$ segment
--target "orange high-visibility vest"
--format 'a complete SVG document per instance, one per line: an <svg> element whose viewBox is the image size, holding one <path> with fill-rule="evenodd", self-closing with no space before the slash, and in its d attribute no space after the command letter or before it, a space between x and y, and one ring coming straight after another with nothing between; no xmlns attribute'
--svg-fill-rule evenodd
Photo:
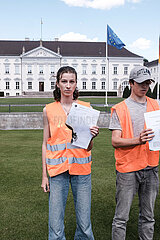
<svg viewBox="0 0 160 240"><path fill-rule="evenodd" d="M148 142L145 144L129 147L115 148L116 170L122 173L136 171L143 169L148 166L152 166L153 167L158 165L159 161L159 151L150 151ZM111 111L111 115L115 109L119 118L122 129L122 138L133 138L133 131L131 119L129 110L125 102L126 101L124 101L112 107ZM158 110L159 110L159 106L157 101L153 99L147 97L147 112ZM146 125L144 125L144 128L146 128Z"/></svg>
<svg viewBox="0 0 160 240"><path fill-rule="evenodd" d="M47 169L50 176L55 176L64 172L68 170L71 175L87 175L91 173L91 151L88 151L85 149L74 146L71 143L72 136L72 132L65 124L67 117L60 103L61 102L54 102L46 105L46 109L50 130L51 137L49 138L47 142L46 159ZM90 103L83 102L78 100L77 103L89 107Z"/></svg>

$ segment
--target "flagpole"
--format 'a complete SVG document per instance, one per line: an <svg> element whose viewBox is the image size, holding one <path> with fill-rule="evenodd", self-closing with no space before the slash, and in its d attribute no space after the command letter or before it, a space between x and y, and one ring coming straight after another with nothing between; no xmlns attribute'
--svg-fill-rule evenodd
<svg viewBox="0 0 160 240"><path fill-rule="evenodd" d="M109 68L108 59L108 35L107 33L106 42L106 93L105 102L105 106L108 106L108 100L107 102L108 98L107 100L107 94L109 86L109 82L108 84L109 81L108 76L109 78L108 72L109 74L109 70L108 66Z"/></svg>
<svg viewBox="0 0 160 240"><path fill-rule="evenodd" d="M43 22L42 21L42 17L41 20L41 41L42 39L42 26Z"/></svg>
<svg viewBox="0 0 160 240"><path fill-rule="evenodd" d="M109 64L108 49L108 45L110 45L117 48L118 49L122 49L125 45L113 31L109 26L107 23L107 34L106 49L106 61L107 65L106 72L106 86L107 84L106 89L106 106L108 106L107 99L107 93L109 89Z"/></svg>

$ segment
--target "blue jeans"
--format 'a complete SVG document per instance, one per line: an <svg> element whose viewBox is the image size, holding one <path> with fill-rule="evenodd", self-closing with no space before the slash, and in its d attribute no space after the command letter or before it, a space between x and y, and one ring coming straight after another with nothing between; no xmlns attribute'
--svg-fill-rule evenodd
<svg viewBox="0 0 160 240"><path fill-rule="evenodd" d="M154 215L154 206L157 194L158 194L159 183L158 170L158 166L148 170L142 170L134 172L126 173L121 173L117 172L116 185L116 206L115 215L113 219L112 228L112 240L120 240L118 239L124 240L126 235L126 227L133 198L138 191L139 199L139 218L138 227L139 239L144 240L152 240L154 232L154 222L155 224Z"/></svg>
<svg viewBox="0 0 160 240"><path fill-rule="evenodd" d="M49 240L65 240L64 225L64 219L65 209L69 188L69 184L71 184L71 188L72 190L75 208L76 216L76 221L77 225L74 240L94 240L91 224L90 216L91 210L91 174L87 175L71 175L67 172L61 174L50 178L50 182L49 205Z"/></svg>

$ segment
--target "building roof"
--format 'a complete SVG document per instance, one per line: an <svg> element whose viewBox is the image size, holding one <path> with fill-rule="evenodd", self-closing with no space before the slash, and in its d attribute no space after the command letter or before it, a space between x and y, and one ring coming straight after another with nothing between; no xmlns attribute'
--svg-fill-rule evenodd
<svg viewBox="0 0 160 240"><path fill-rule="evenodd" d="M158 66L158 59L156 60L154 60L150 62L147 62L146 61L145 66L149 67Z"/></svg>
<svg viewBox="0 0 160 240"><path fill-rule="evenodd" d="M57 53L59 48L59 53L63 56L69 57L67 56L86 57L106 57L106 42L82 42L62 41L42 41L42 46L52 51ZM25 52L27 52L36 48L40 46L40 41L32 41L28 40L24 41L4 40L0 40L0 56L18 56L22 54L23 48L25 48ZM144 57L135 54L129 51L125 48L123 48L119 50L115 47L108 45L108 56L111 57L125 57L142 58Z"/></svg>

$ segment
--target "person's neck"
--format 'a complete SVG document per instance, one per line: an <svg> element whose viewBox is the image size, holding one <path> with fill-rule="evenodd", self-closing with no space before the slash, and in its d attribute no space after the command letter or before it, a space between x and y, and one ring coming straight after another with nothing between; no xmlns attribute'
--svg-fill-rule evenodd
<svg viewBox="0 0 160 240"><path fill-rule="evenodd" d="M63 109L67 116L69 113L73 102L74 102L73 98L63 97L62 96L60 103Z"/></svg>
<svg viewBox="0 0 160 240"><path fill-rule="evenodd" d="M69 97L61 97L60 103L65 106L69 105L73 105L72 104L74 101L72 97L67 98Z"/></svg>
<svg viewBox="0 0 160 240"><path fill-rule="evenodd" d="M139 97L139 96L132 94L129 96L135 101L139 103L145 103L147 99L146 100L146 96Z"/></svg>

